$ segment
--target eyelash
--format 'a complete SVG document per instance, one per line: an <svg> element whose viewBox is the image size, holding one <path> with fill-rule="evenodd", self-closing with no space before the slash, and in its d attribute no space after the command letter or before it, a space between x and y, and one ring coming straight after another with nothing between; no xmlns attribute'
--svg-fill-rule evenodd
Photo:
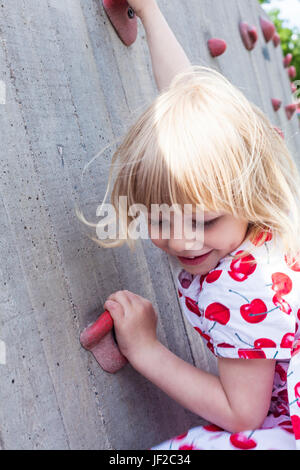
<svg viewBox="0 0 300 470"><path fill-rule="evenodd" d="M213 223L217 221L219 219L213 219L209 221L204 223L204 226L207 227L213 225ZM192 220L192 221L195 227L196 221L197 220ZM159 225L163 224L162 223L161 219L159 222Z"/></svg>

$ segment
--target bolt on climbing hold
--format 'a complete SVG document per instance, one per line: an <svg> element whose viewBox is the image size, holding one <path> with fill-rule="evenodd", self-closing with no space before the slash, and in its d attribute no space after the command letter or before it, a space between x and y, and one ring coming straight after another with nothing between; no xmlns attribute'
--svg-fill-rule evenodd
<svg viewBox="0 0 300 470"><path fill-rule="evenodd" d="M266 42L269 42L273 37L276 32L276 29L274 24L269 20L259 17L260 19L260 23L263 33L264 37Z"/></svg>
<svg viewBox="0 0 300 470"><path fill-rule="evenodd" d="M283 60L283 64L286 69L290 64L293 58L293 55L290 53L286 55Z"/></svg>
<svg viewBox="0 0 300 470"><path fill-rule="evenodd" d="M274 127L274 128L280 136L284 139L285 139L284 133L283 132L280 128L276 127Z"/></svg>
<svg viewBox="0 0 300 470"><path fill-rule="evenodd" d="M288 105L285 107L285 110L288 120L291 120L293 116L296 111L297 107L297 104L295 103Z"/></svg>
<svg viewBox="0 0 300 470"><path fill-rule="evenodd" d="M258 35L257 30L255 26L250 26L248 23L244 22L240 22L239 27L241 36L246 49L250 51L254 49L255 46L258 39Z"/></svg>
<svg viewBox="0 0 300 470"><path fill-rule="evenodd" d="M273 43L276 48L281 42L281 39L278 33L276 31L273 37Z"/></svg>
<svg viewBox="0 0 300 470"><path fill-rule="evenodd" d="M296 78L297 74L297 72L295 66L291 66L290 68L289 66L288 73L289 77L292 79Z"/></svg>
<svg viewBox="0 0 300 470"><path fill-rule="evenodd" d="M103 6L106 13L110 21L119 37L126 46L130 46L131 44L135 42L137 35L137 18L135 13L126 0L102 0Z"/></svg>
<svg viewBox="0 0 300 470"><path fill-rule="evenodd" d="M88 327L84 329L80 335L80 342L82 346L93 354L96 360L102 368L104 370L110 373L115 373L128 363L127 358L121 353L113 336L113 320L109 312L106 309L93 324L88 325Z"/></svg>
<svg viewBox="0 0 300 470"><path fill-rule="evenodd" d="M208 46L210 53L212 57L216 57L221 55L226 51L227 47L227 45L225 41L221 39L217 38L210 38L212 39L208 40Z"/></svg>
<svg viewBox="0 0 300 470"><path fill-rule="evenodd" d="M274 111L278 111L280 108L282 104L282 101L278 99L272 98L272 103Z"/></svg>

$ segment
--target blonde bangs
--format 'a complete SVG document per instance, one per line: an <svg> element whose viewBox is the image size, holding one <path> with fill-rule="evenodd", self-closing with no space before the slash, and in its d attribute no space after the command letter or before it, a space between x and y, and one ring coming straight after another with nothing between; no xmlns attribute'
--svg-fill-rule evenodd
<svg viewBox="0 0 300 470"><path fill-rule="evenodd" d="M262 230L270 230L282 238L286 249L294 254L299 247L300 225L300 179L298 170L283 139L274 128L265 114L254 104L249 101L238 88L232 85L222 74L211 68L200 66L194 66L174 78L169 88L160 94L130 129L122 143L113 156L108 187L116 170L116 177L110 200L117 212L119 196L127 196L128 205L143 204L150 213L152 204L187 204L200 205L209 211L224 211L236 217L240 217L249 221L249 238L257 236ZM112 242L99 241L100 246L121 246L125 240ZM129 222L133 219L123 212L120 218ZM134 244L129 236L126 241L131 248Z"/></svg>

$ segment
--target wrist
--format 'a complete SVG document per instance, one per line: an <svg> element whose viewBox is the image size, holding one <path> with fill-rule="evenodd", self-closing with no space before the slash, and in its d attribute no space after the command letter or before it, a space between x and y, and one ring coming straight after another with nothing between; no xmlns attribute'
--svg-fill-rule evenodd
<svg viewBox="0 0 300 470"><path fill-rule="evenodd" d="M154 10L159 10L156 0L146 0L145 5L144 3L142 9L135 13L137 14L137 15L141 20L143 23L149 16L153 15Z"/></svg>
<svg viewBox="0 0 300 470"><path fill-rule="evenodd" d="M145 345L134 351L128 356L126 356L133 368L140 372L143 370L143 365L145 365L151 358L160 347L162 345L158 339L156 339Z"/></svg>

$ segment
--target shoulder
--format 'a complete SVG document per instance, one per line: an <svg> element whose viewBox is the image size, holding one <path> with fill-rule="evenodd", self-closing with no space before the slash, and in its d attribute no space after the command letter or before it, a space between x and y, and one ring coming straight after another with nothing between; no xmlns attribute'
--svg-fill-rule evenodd
<svg viewBox="0 0 300 470"><path fill-rule="evenodd" d="M183 273L178 277L184 312L198 333L210 343L209 347L217 355L221 357L246 357L289 358L295 334L297 311L299 303L299 290L296 283L300 281L300 271L291 268L285 255L281 241L271 237L262 245L257 239L255 244L248 240L219 262L218 266L204 276L197 276L193 278L187 290L182 286ZM243 254L240 259L234 261L233 256Z"/></svg>

